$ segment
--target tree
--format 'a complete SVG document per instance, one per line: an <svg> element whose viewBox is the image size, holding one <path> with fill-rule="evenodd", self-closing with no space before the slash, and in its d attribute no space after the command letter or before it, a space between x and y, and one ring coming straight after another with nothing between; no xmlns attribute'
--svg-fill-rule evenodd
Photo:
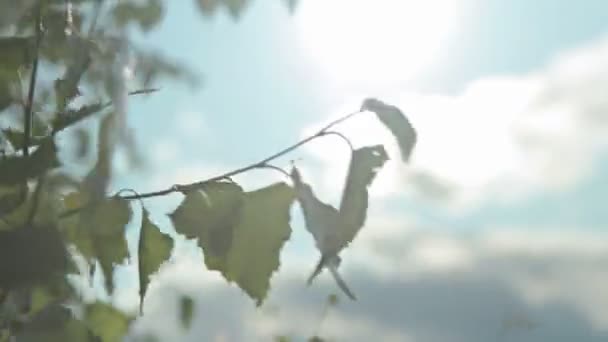
<svg viewBox="0 0 608 342"><path fill-rule="evenodd" d="M297 201L302 208L307 229L311 232L321 253L321 258L310 280L325 267L329 268L342 290L354 299L354 295L337 273L339 254L354 238L365 222L368 200L367 188L388 157L382 145L353 149L348 138L331 129L358 113L373 112L394 134L402 150L402 159L406 162L417 138L414 130L399 109L374 99L365 100L360 109L329 124L314 134L262 160L211 178L188 184L176 184L155 192L141 193L126 189L111 195L107 191L113 175L112 159L117 148L126 148L132 163L138 163L137 147L126 124L128 97L152 94L163 77L176 78L194 85L197 79L192 72L130 40L126 32L130 26L146 32L162 21L163 3L159 0L109 2L101 0L33 0L1 4L0 69L0 244L0 340L93 341L118 341L127 331L134 317L100 300L85 302L67 276L90 277L96 272L103 275L103 287L110 293L114 290L113 269L135 252L138 257L141 307L152 275L171 255L173 240L158 229L140 199L182 192L184 199L170 216L175 231L197 241L204 254L204 262L209 270L219 271L228 282L234 282L259 305L268 294L272 274L279 268L280 249L291 234L290 208ZM271 164L273 160L313 140L328 135L337 135L351 146L351 161L340 206L336 209L318 199L294 164L291 174ZM289 181L275 183L254 191L246 191L230 177L259 168L269 168L283 173ZM203 15L210 15L224 7L236 19L249 3L245 0L197 1ZM131 221L135 210L142 211L138 243L136 251L128 250L124 229ZM189 322L192 315L192 301L184 298L181 305L183 322ZM85 160L92 140L97 143L95 163L89 166ZM56 143L59 136L70 141L72 153L64 153ZM64 303L77 301L83 314L77 317ZM74 165L89 169L84 177L74 176ZM97 122L96 132L84 123ZM130 60L138 61L134 73ZM295 6L295 1L286 1L292 10Z"/></svg>

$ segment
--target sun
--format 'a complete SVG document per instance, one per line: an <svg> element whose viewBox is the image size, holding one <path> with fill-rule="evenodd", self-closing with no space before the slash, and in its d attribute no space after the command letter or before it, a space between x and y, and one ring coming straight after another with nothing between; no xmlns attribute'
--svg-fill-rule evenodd
<svg viewBox="0 0 608 342"><path fill-rule="evenodd" d="M436 58L446 38L451 31L458 15L459 3L463 0L427 0L423 1L401 0L309 0L302 1L295 18L300 38L305 50L328 78L341 83L363 82L370 83L404 82L415 77Z"/></svg>

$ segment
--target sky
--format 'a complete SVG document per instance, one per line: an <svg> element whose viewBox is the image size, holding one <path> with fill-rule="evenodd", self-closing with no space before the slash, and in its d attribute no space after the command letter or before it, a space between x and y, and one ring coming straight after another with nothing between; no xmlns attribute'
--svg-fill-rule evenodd
<svg viewBox="0 0 608 342"><path fill-rule="evenodd" d="M394 139L372 116L360 115L338 127L357 146L383 143L392 157L371 187L368 221L353 244L343 254L342 273L360 299L353 303L344 298L322 318L326 296L339 290L326 273L309 289L303 283L316 262L317 251L296 212L292 220L293 235L282 251L281 268L273 277L269 300L259 309L233 284L227 285L218 273L206 271L194 244L181 240L170 265L165 266L149 290L144 316L134 325L133 337L152 332L173 341L268 341L281 334L299 341L316 334L334 341L529 341L604 341L608 336L608 301L605 265L608 260L607 211L603 208L608 190L608 107L604 87L608 82L608 3L601 0L568 1L430 0L423 3L403 0L353 1L303 0L291 16L281 2L255 1L237 22L223 12L212 18L201 17L190 1L171 2L161 27L139 40L201 73L203 85L195 89L171 81L161 84L162 91L144 99L134 97L129 104L129 121L148 160L145 170L124 170L114 186L147 191L205 178L253 162L297 141L335 118L358 109L365 97L377 97L402 109L417 130L419 139L409 164L400 163ZM295 159L321 198L337 206L348 161L345 147L329 139L309 144L276 163L286 168ZM194 296L197 310L190 332L181 330L172 313L181 294ZM180 201L176 196L146 201L154 218L166 232L170 230L166 214ZM128 308L137 306L137 279L124 274L116 302ZM258 171L235 178L246 188L251 189L282 179L273 173Z"/></svg>

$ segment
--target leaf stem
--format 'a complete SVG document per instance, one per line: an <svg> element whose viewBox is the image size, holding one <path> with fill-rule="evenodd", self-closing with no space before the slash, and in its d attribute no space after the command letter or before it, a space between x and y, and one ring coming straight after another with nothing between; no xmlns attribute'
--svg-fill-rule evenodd
<svg viewBox="0 0 608 342"><path fill-rule="evenodd" d="M150 192L137 195L120 196L116 195L114 196L125 200L129 200L164 196L176 192L183 192L202 187L206 184L224 179L258 168L263 168L268 167L268 163L284 155L289 153L307 143L320 137L332 134L338 134L335 132L330 132L329 129L338 124L352 117L357 114L362 113L362 111L355 111L337 119L331 122L312 135L305 138L296 143L277 152L259 161L208 179L192 183L180 185L181 184L176 184L164 190Z"/></svg>
<svg viewBox="0 0 608 342"><path fill-rule="evenodd" d="M292 145L276 153L257 162L248 165L205 180L187 184L175 184L168 188L162 190L144 193L137 193L129 188L133 195L120 195L126 190L121 190L111 197L126 200L138 200L168 195L177 192L185 192L202 187L206 184L226 179L230 179L230 177L239 174L258 168L270 168L279 170L287 176L290 176L283 170L268 163L288 153L317 138L332 135L336 135L342 137L348 144L352 151L352 145L348 139L343 134L334 131L330 131L331 128L344 121L360 113L365 113L360 110L348 114L337 119L331 122L312 135L307 137ZM60 218L67 218L77 213L81 210L90 206L91 202L81 207L68 210L59 215Z"/></svg>

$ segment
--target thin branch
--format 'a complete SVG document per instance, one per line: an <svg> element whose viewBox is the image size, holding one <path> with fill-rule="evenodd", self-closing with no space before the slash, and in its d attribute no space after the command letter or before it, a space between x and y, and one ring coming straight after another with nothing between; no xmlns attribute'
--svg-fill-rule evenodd
<svg viewBox="0 0 608 342"><path fill-rule="evenodd" d="M186 184L176 184L166 189L152 192L129 195L121 195L123 189L111 197L125 200L140 200L146 198L158 197L167 195L177 192L186 192L195 189L200 188L209 183L223 180L242 173L258 168L270 168L279 170L287 176L290 177L288 173L281 169L268 163L290 152L315 139L329 135L337 135L341 137L348 143L352 151L352 145L348 139L341 133L329 130L334 126L352 117L357 114L364 112L360 111L356 111L339 118L331 122L312 135L307 137L292 145L272 155L257 162L251 164L202 181ZM61 214L59 218L67 218L92 205L93 204L89 203L81 207L69 210Z"/></svg>
<svg viewBox="0 0 608 342"><path fill-rule="evenodd" d="M326 131L325 130L324 135L333 135L337 136L343 140L349 147L352 153L353 150L354 152L354 148L350 140L343 134L339 132L335 131Z"/></svg>
<svg viewBox="0 0 608 342"><path fill-rule="evenodd" d="M144 94L148 94L156 92L160 90L160 88L146 88L142 89L129 92L128 95L135 95Z"/></svg>
<svg viewBox="0 0 608 342"><path fill-rule="evenodd" d="M39 48L42 36L41 21L41 4L38 4L36 9L35 30L35 37L34 56L32 64L32 68L29 85L28 97L24 107L24 139L22 149L23 147L23 156L25 157L29 156L29 148L33 117L33 104L35 92L37 75L39 60Z"/></svg>
<svg viewBox="0 0 608 342"><path fill-rule="evenodd" d="M277 166L270 164L263 164L265 165L261 165L257 168L264 169L274 170L281 173L289 179L291 178L290 174L288 173L283 169Z"/></svg>
<svg viewBox="0 0 608 342"><path fill-rule="evenodd" d="M356 111L331 122L312 135L307 137L300 141L272 155L257 162L251 164L225 173L205 180L188 184L182 185L177 184L163 190L145 193L143 193L137 196L118 196L121 198L127 200L164 196L176 192L184 192L201 187L209 183L214 182L246 172L256 168L265 167L271 161L291 152L292 151L317 138L331 134L337 134L334 132L330 132L329 129L338 124L361 112L362 111Z"/></svg>

